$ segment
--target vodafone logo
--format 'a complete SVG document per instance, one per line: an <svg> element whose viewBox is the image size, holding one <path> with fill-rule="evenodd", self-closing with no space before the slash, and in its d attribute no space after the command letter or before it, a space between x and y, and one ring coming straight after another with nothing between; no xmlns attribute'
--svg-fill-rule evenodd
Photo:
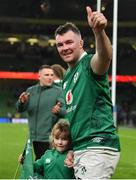
<svg viewBox="0 0 136 180"><path fill-rule="evenodd" d="M73 96L71 90L69 90L66 95L66 102L69 106L71 104L73 100Z"/></svg>

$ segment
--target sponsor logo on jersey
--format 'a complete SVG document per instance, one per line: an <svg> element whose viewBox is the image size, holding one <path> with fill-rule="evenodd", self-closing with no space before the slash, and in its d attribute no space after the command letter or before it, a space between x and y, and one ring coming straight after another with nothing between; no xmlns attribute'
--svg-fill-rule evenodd
<svg viewBox="0 0 136 180"><path fill-rule="evenodd" d="M73 100L73 96L71 90L69 90L66 94L66 102L69 106L71 104Z"/></svg>
<svg viewBox="0 0 136 180"><path fill-rule="evenodd" d="M76 109L77 105L72 106L68 107L67 112L68 113L74 111Z"/></svg>
<svg viewBox="0 0 136 180"><path fill-rule="evenodd" d="M75 84L78 79L79 75L78 71L74 76L74 82Z"/></svg>

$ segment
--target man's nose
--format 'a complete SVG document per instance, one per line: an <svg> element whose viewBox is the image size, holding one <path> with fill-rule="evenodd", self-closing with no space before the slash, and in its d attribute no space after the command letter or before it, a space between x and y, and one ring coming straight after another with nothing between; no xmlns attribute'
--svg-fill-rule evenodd
<svg viewBox="0 0 136 180"><path fill-rule="evenodd" d="M67 50L68 49L68 45L66 44L64 44L62 48L64 49L62 50Z"/></svg>
<svg viewBox="0 0 136 180"><path fill-rule="evenodd" d="M53 76L49 76L49 79L53 79Z"/></svg>

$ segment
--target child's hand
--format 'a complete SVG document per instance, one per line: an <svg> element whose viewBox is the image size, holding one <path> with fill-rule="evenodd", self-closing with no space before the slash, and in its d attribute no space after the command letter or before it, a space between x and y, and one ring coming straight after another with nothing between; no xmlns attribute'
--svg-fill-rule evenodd
<svg viewBox="0 0 136 180"><path fill-rule="evenodd" d="M69 151L66 158L64 162L65 162L65 163L68 168L72 168L74 165L74 155L73 151Z"/></svg>
<svg viewBox="0 0 136 180"><path fill-rule="evenodd" d="M18 162L21 164L23 164L24 160L24 158L22 154L20 156L19 154Z"/></svg>

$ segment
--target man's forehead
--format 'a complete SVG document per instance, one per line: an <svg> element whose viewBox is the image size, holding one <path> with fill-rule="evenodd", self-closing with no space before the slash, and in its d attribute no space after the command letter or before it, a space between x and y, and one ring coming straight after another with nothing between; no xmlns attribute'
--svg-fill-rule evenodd
<svg viewBox="0 0 136 180"><path fill-rule="evenodd" d="M73 40L73 38L77 37L75 38L80 38L80 36L72 31L73 30L71 30L67 31L67 32L60 35L61 34L57 34L56 38L56 42L58 42L64 40Z"/></svg>
<svg viewBox="0 0 136 180"><path fill-rule="evenodd" d="M53 70L49 68L45 68L43 69L39 72L46 74L54 74Z"/></svg>

